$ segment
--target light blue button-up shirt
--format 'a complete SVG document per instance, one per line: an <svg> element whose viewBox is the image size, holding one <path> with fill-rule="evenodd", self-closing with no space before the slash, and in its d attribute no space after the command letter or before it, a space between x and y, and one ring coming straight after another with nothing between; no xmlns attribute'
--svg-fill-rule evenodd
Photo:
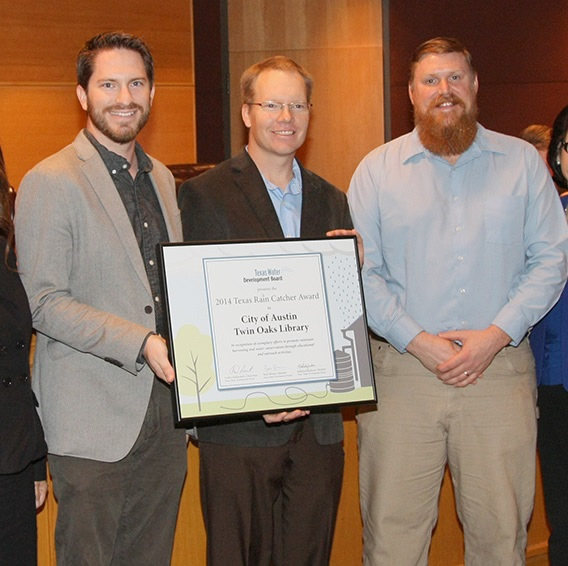
<svg viewBox="0 0 568 566"><path fill-rule="evenodd" d="M293 238L300 237L301 221L302 195L302 185L301 170L295 158L292 165L293 173L293 177L284 189L279 187L270 181L260 172L278 217L283 233L286 238Z"/></svg>
<svg viewBox="0 0 568 566"><path fill-rule="evenodd" d="M484 329L493 324L505 331L517 346L530 328L553 306L564 286L567 274L568 230L563 209L546 167L535 149L519 139L493 132L479 126L475 141L454 165L423 148L416 130L374 150L365 157L354 173L348 195L354 225L363 237L365 248L363 279L368 321L373 331L386 339L401 352L421 330L435 334L446 330Z"/></svg>

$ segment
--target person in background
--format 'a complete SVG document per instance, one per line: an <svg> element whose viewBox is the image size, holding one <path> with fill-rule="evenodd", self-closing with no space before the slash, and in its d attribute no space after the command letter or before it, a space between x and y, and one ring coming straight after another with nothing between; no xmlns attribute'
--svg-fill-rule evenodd
<svg viewBox="0 0 568 566"><path fill-rule="evenodd" d="M431 535L437 519L440 486L447 462L451 472L458 515L464 529L466 565L524 565L528 524L534 503L536 435L536 383L533 357L526 337L529 329L553 306L563 289L567 274L568 227L546 166L534 148L522 140L484 129L477 121L478 78L469 51L455 38L436 38L419 45L412 58L408 90L414 108L415 130L368 153L355 171L348 194L354 225L363 237L366 253L363 277L368 323L376 336L372 343L379 403L377 410L361 411L358 417L361 507L364 526L364 563L379 566L414 566L427 564Z"/></svg>
<svg viewBox="0 0 568 566"><path fill-rule="evenodd" d="M37 562L37 538L36 511L45 501L47 490L45 457L47 449L41 424L36 411L36 401L31 388L29 361L32 324L28 300L18 274L13 244L13 194L8 181L3 153L0 147L0 565L34 566Z"/></svg>
<svg viewBox="0 0 568 566"><path fill-rule="evenodd" d="M545 163L547 163L548 150L550 143L552 130L548 125L535 124L527 127L520 133L519 137L534 146Z"/></svg>
<svg viewBox="0 0 568 566"><path fill-rule="evenodd" d="M340 410L325 409L311 412L302 410L210 422L197 427L200 456L201 495L207 534L207 558L209 566L243 565L266 566L270 565L323 566L329 562L343 473L343 425ZM185 241L312 237L340 234L353 234L352 225L345 194L300 164L294 155L305 141L309 125L313 79L305 69L287 57L275 56L251 66L241 76L242 118L248 130L248 145L235 156L207 172L184 183L180 188L179 199Z"/></svg>
<svg viewBox="0 0 568 566"><path fill-rule="evenodd" d="M96 35L85 43L77 56L77 96L86 116L86 126L70 145L38 164L25 176L18 191L15 224L20 273L29 298L37 338L33 384L49 448L49 462L58 509L55 538L58 565L167 565L170 561L180 495L187 468L185 430L175 429L169 384L175 378L164 339L165 323L157 264L156 243L180 240L182 235L173 176L164 165L147 155L135 139L148 120L155 90L153 59L147 45L139 38L125 33L113 32Z"/></svg>
<svg viewBox="0 0 568 566"><path fill-rule="evenodd" d="M538 399L539 413L537 442L539 451L546 511L551 534L548 543L550 566L565 566L568 562L568 286L563 292L558 302L552 309L531 331L530 342L535 358L538 389ZM568 105L558 115L554 123L547 155L554 181L561 192L560 197L565 211L568 206Z"/></svg>

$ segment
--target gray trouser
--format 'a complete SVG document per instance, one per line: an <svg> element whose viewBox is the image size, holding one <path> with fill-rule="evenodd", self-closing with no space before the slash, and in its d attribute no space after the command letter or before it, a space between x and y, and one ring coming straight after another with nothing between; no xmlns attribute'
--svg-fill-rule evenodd
<svg viewBox="0 0 568 566"><path fill-rule="evenodd" d="M180 496L187 467L185 431L174 429L169 388L156 380L139 437L127 456L120 461L111 463L66 456L49 455L48 459L58 506L56 529L56 552L58 566L116 566L136 565L167 566L170 562Z"/></svg>

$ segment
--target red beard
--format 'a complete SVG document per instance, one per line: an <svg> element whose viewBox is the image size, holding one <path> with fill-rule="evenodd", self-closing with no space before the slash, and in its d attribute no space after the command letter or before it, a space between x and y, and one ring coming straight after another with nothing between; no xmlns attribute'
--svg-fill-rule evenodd
<svg viewBox="0 0 568 566"><path fill-rule="evenodd" d="M453 156L460 155L466 151L474 141L477 131L477 120L478 110L475 103L470 110L466 112L464 102L458 97L454 95L448 95L439 97L431 103L428 109L423 113L414 108L415 125L420 139L425 148L435 154L442 156ZM465 111L457 118L452 115L444 116L436 115L432 110L444 102L450 102L460 105Z"/></svg>

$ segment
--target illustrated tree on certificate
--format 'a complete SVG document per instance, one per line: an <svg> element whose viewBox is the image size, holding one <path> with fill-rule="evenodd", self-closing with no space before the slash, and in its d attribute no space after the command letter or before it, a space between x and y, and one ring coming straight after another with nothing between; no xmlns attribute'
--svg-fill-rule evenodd
<svg viewBox="0 0 568 566"><path fill-rule="evenodd" d="M201 410L201 394L212 385L214 380L213 365L213 351L211 339L210 337L200 332L198 328L192 325L186 325L180 329L175 340L176 362L176 368L178 372L178 379L191 383L194 390L194 395L197 399L199 410ZM182 389L186 391L185 384Z"/></svg>

